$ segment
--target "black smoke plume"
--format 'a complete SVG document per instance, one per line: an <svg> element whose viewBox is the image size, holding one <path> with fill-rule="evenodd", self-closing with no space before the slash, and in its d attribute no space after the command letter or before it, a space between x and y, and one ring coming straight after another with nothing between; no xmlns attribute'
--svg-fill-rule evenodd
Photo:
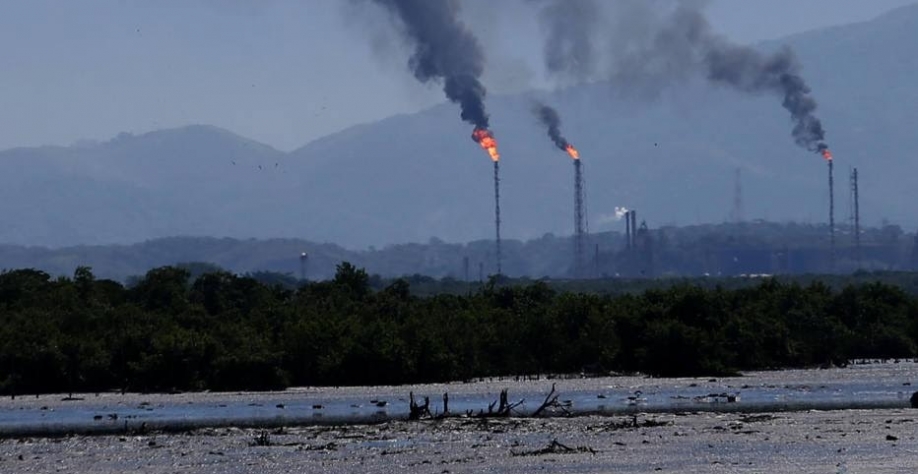
<svg viewBox="0 0 918 474"><path fill-rule="evenodd" d="M458 0L372 0L398 19L402 33L415 49L409 61L409 67L420 82L441 81L446 95L450 101L460 104L462 119L482 129L489 129L489 119L484 106L486 91L480 80L484 67L484 54L478 40L458 18L459 4Z"/></svg>
<svg viewBox="0 0 918 474"><path fill-rule="evenodd" d="M550 73L580 79L587 79L595 74L597 67L597 49L595 45L598 30L601 25L601 10L594 0L547 0L548 4L543 7L539 13L540 25L545 33L544 60L546 68ZM532 0L538 3L545 3L541 0Z"/></svg>
<svg viewBox="0 0 918 474"><path fill-rule="evenodd" d="M811 94L811 90L802 76L800 64L792 50L786 47L773 54L766 55L752 47L732 44L723 37L713 33L704 15L697 9L681 9L676 11L677 30L685 33L681 38L696 46L702 55L701 60L708 79L712 82L724 84L745 93L774 93L781 97L783 107L790 112L794 125L792 136L797 144L811 151L820 152L828 148L825 142L825 132L820 120L814 115L818 104Z"/></svg>
<svg viewBox="0 0 918 474"><path fill-rule="evenodd" d="M546 126L548 135L557 147L566 151L570 143L562 136L560 129L561 120L557 111L553 108L537 101L533 106L533 112L538 117L542 124Z"/></svg>
<svg viewBox="0 0 918 474"><path fill-rule="evenodd" d="M713 83L725 85L744 93L757 94L775 94L781 98L783 107L790 112L794 124L792 134L798 145L815 152L827 149L824 129L816 114L817 104L802 74L799 61L789 47L772 54L765 54L751 47L734 44L713 31L703 12L706 2L693 0L620 0L602 4L608 11L610 26L604 31L612 40L609 76L614 87L626 93L654 97L659 91L675 82L685 81L698 74ZM540 13L543 18L556 7L568 17L557 16L546 31L546 51L559 51L571 55L571 61L583 55L596 55L595 49L569 46L580 43L570 40L579 34L573 26L580 26L585 41L594 41L592 19L574 16L571 12L563 12L564 5L575 3L562 0L551 0L552 4L544 8ZM552 56L546 53L546 68L553 72Z"/></svg>
<svg viewBox="0 0 918 474"><path fill-rule="evenodd" d="M772 93L781 97L783 107L790 112L794 124L792 135L797 144L811 151L820 152L827 148L823 126L815 114L818 105L801 73L801 67L793 52L788 48L784 48L775 53L767 55L749 46L737 45L713 32L698 3L686 2L679 5L653 40L653 53L668 59L677 56L692 57L708 80L714 83L723 84L745 93ZM692 64L684 62L676 62L673 64Z"/></svg>
<svg viewBox="0 0 918 474"><path fill-rule="evenodd" d="M797 144L814 152L821 152L829 147L825 144L825 132L820 120L814 115L818 104L811 94L811 90L800 73L800 66L794 54L789 48L785 48L767 57L752 48L722 44L709 49L705 58L709 80L719 83L723 83L742 91L751 93L772 92L783 97L782 106L790 112L794 125L792 134Z"/></svg>

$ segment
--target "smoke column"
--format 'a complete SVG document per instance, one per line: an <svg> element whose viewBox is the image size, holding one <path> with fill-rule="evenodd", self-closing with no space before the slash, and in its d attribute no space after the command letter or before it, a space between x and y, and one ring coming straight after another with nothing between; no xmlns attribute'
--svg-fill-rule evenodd
<svg viewBox="0 0 918 474"><path fill-rule="evenodd" d="M577 278L584 278L584 259L586 227L585 223L585 200L583 170L578 150L564 138L560 131L561 121L560 117L555 109L543 103L536 102L532 110L546 128L549 137L558 148L568 153L574 162L575 174L574 188L575 192L574 201L574 273Z"/></svg>
<svg viewBox="0 0 918 474"><path fill-rule="evenodd" d="M825 142L825 132L820 120L814 115L818 105L810 93L812 92L799 72L800 68L798 61L790 49L785 48L771 56L765 57L758 52L750 48L722 44L709 52L705 60L708 67L708 76L712 81L727 84L739 90L752 93L765 92L774 92L783 97L782 105L791 115L794 125L792 135L796 143L810 151L820 153L829 148Z"/></svg>
<svg viewBox="0 0 918 474"><path fill-rule="evenodd" d="M480 81L484 66L484 55L478 40L458 18L459 2L455 0L371 0L383 7L399 20L402 33L415 47L408 64L416 79L421 82L442 81L446 98L461 106L461 118L479 129L489 129L489 118L485 110L484 101L486 90Z"/></svg>
<svg viewBox="0 0 918 474"><path fill-rule="evenodd" d="M539 102L535 102L533 106L533 112L544 126L547 128L548 135L556 146L563 151L567 151L569 143L562 135L560 130L561 122L560 116L554 108Z"/></svg>
<svg viewBox="0 0 918 474"><path fill-rule="evenodd" d="M801 73L801 67L794 53L788 47L767 55L751 47L734 44L722 36L714 33L703 12L704 1L621 0L603 3L612 22L608 32L612 46L605 57L610 59L608 76L616 90L631 96L638 95L653 96L676 81L684 81L699 73L712 83L723 85L747 94L774 94L781 98L782 106L790 113L793 123L792 137L798 145L816 153L828 149L822 124L815 114L817 103ZM596 41L602 40L596 33L595 21L605 13L599 7L593 15L578 16L575 12L564 9L572 2L553 0L540 11L546 43L545 67L552 73L560 69L559 63L549 51L560 51L576 62L583 61L595 67L597 54Z"/></svg>
<svg viewBox="0 0 918 474"><path fill-rule="evenodd" d="M814 152L821 152L829 147L825 143L825 132L820 120L814 115L818 105L811 95L811 90L800 73L801 66L790 48L784 48L768 56L751 47L733 44L721 36L714 34L702 12L690 2L680 4L673 13L667 26L659 33L655 42L657 46L671 45L679 41L692 47L698 55L704 73L710 82L726 85L743 93L773 93L782 98L782 105L791 115L794 124L792 135L798 145Z"/></svg>
<svg viewBox="0 0 918 474"><path fill-rule="evenodd" d="M499 155L495 138L489 127L489 118L485 110L484 101L486 90L480 81L484 66L484 54L478 40L458 18L459 4L458 0L371 0L384 8L398 21L402 34L415 47L408 64L416 79L424 84L434 80L442 82L446 98L461 106L461 119L475 126L471 138L488 152L494 164L495 208L497 273L501 274L500 211L499 196Z"/></svg>
<svg viewBox="0 0 918 474"><path fill-rule="evenodd" d="M539 20L546 37L543 48L545 67L551 74L579 79L587 79L595 74L597 67L596 37L601 23L601 9L594 0L551 0L539 11Z"/></svg>

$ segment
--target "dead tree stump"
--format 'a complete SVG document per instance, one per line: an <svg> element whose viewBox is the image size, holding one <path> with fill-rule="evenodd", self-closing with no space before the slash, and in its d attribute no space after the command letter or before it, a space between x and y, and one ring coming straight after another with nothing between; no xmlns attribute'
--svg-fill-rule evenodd
<svg viewBox="0 0 918 474"><path fill-rule="evenodd" d="M423 418L427 418L432 417L429 407L430 402L429 397L425 397L422 405L417 404L414 397L413 392L409 392L409 420L419 420Z"/></svg>

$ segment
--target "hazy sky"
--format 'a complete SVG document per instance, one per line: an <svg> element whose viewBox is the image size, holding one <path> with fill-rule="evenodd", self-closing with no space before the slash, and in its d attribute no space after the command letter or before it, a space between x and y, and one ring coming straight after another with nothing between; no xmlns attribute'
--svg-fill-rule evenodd
<svg viewBox="0 0 918 474"><path fill-rule="evenodd" d="M46 144L69 144L80 139L106 140L123 130L137 133L195 123L214 124L287 151L323 135L355 124L420 109L443 100L441 91L416 84L405 69L405 57L384 23L345 0L0 0L0 148ZM914 0L710 0L710 19L717 29L739 42L752 42L825 26L866 20ZM532 22L519 0L465 0L464 15L488 48L489 64L485 83L494 92L511 92L540 84L539 45Z"/></svg>

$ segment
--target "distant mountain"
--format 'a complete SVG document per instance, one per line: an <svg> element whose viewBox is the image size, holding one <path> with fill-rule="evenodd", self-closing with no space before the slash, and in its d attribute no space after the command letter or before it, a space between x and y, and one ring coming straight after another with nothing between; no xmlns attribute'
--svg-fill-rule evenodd
<svg viewBox="0 0 918 474"><path fill-rule="evenodd" d="M6 224L0 228L0 242L55 246L79 244L124 243L180 234L215 235L269 236L259 232L259 227L272 222L281 200L290 198L281 189L290 189L289 181L280 168L284 153L211 126L193 126L139 135L121 134L109 142L84 144L74 146L8 150L0 153L0 214Z"/></svg>
<svg viewBox="0 0 918 474"><path fill-rule="evenodd" d="M248 238L301 238L359 248L405 242L425 242L434 237L450 241L471 241L493 237L493 196L491 160L469 139L470 130L450 103L412 115L397 116L327 136L289 154L212 127L196 126L132 136L123 134L106 143L0 151L0 243L54 246L133 242L178 235ZM591 231L617 228L615 206L635 207L651 226L723 221L732 210L735 169L741 168L745 216L824 223L828 204L825 163L818 157L796 147L790 137L791 122L775 96L749 97L699 84L676 88L651 104L621 98L608 84L590 84L559 91L490 98L488 105L501 150L503 231L506 236L527 239L550 233L567 235L572 227L573 171L569 158L553 147L530 112L530 100L538 97L556 106L563 116L565 133L580 149L584 158ZM836 154L836 193L839 221L847 218L848 167L857 166L861 174L862 216L869 225L888 219L912 228L918 221L909 204L918 198L913 176L917 175L918 88L913 83L918 74L918 5L901 9L870 22L812 32L786 39L801 57Z"/></svg>

